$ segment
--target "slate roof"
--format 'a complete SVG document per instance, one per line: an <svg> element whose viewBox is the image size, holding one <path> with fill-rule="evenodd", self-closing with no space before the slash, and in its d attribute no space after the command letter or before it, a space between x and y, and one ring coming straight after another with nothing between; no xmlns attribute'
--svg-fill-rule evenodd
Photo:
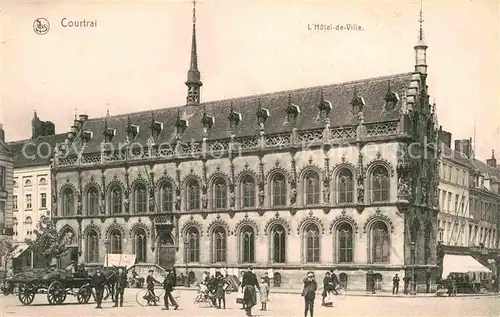
<svg viewBox="0 0 500 317"><path fill-rule="evenodd" d="M462 153L454 150L449 147L445 144L443 142L442 146L442 150L441 154L442 156L452 160L469 168L475 168L472 164L470 159Z"/></svg>
<svg viewBox="0 0 500 317"><path fill-rule="evenodd" d="M485 163L478 160L472 159L471 158L471 162L474 168L480 172L489 174L493 179L496 182L500 182L500 169L490 166Z"/></svg>
<svg viewBox="0 0 500 317"><path fill-rule="evenodd" d="M358 123L357 114L353 116L351 103L355 92L365 100L364 113L365 123L385 122L399 119L399 112L401 105L401 93L404 87L408 87L411 79L411 73L405 73L389 76L379 77L344 83L285 91L217 101L203 102L190 113L188 119L188 126L182 137L183 142L201 141L203 128L202 121L205 108L207 115L216 118L213 126L208 132L208 140L215 140L226 139L231 137L229 117L231 109L241 114L241 121L234 133L235 137L255 136L258 132L257 113L259 101L262 108L268 109L270 115L265 124L265 134L289 133L292 131L293 125L285 124L286 114L290 98L292 103L300 107L295 126L298 130L310 130L316 128L324 128L325 124L323 120L318 120L320 97L321 93L332 106L329 116L331 127L347 126ZM115 129L115 134L111 143L125 142L127 135L126 131L129 117L131 124L139 127L139 131L134 141L146 145L150 135L151 117L154 113L155 121L163 123L163 128L156 140L156 144L175 142L177 115L185 113L186 106L179 106L156 110L152 110L112 116L107 117L108 129ZM90 118L83 124L81 131L92 131L92 137L82 153L99 153L104 139L105 117L100 118ZM389 89L400 96L395 108L389 111L385 110L385 97ZM79 135L75 140L75 145L80 146L82 142Z"/></svg>
<svg viewBox="0 0 500 317"><path fill-rule="evenodd" d="M17 168L46 165L50 164L54 153L56 144L60 143L64 143L67 133L61 133L47 136L40 136L34 140L30 139L10 142L8 142L8 146L14 154L14 167ZM52 151L50 156L48 151Z"/></svg>

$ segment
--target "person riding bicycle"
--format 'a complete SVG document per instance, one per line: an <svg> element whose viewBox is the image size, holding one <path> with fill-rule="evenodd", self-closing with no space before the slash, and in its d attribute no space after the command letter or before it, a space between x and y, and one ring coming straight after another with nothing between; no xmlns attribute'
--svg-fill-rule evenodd
<svg viewBox="0 0 500 317"><path fill-rule="evenodd" d="M154 290L155 284L160 284L160 282L156 280L153 276L153 270L149 270L149 273L146 279L147 287L148 291L147 300L147 304L150 305L152 301L156 307L157 303L155 300L156 295L155 294Z"/></svg>

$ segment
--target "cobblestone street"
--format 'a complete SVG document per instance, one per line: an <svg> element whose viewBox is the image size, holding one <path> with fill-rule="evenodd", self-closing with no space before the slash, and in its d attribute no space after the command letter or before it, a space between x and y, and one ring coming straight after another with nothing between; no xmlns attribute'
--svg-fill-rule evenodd
<svg viewBox="0 0 500 317"><path fill-rule="evenodd" d="M316 299L315 316L383 316L455 316L493 316L497 317L500 315L499 296L478 296L449 298L437 297L406 298L372 297L347 296L336 296L333 308L320 307L320 299ZM36 296L32 306L23 306L16 296L1 297L0 301L2 305L1 316L23 317L27 316L48 317L68 316L75 317L108 316L138 317L157 316L232 316L239 316L244 317L244 313L236 303L236 294L227 295L227 309L223 310L193 305L196 291L181 291L178 300L180 306L179 310L162 311L160 307L142 307L135 301L138 289L126 289L124 308L112 308L113 303L107 300L103 305L104 309L100 310L95 309L95 304L80 305L76 303L76 299L69 297L64 305L56 306L47 305L46 295L42 294ZM253 311L254 316L303 316L302 299L298 294L271 294L271 301L268 305L269 310L265 312L259 311L260 302Z"/></svg>

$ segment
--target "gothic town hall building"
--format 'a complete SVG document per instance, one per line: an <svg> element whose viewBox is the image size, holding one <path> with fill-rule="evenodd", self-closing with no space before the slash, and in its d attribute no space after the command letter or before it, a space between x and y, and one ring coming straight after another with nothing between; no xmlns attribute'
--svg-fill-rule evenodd
<svg viewBox="0 0 500 317"><path fill-rule="evenodd" d="M336 269L341 281L350 289L365 289L367 272L377 274L380 288L391 288L394 274L410 276L413 267L418 291L428 291L435 286L438 165L437 132L437 122L434 106L430 104L427 84L426 46L421 32L415 49L416 63L412 72L344 83L209 102L200 100L202 83L197 61L195 20L193 20L192 47L186 84L187 96L185 105L158 110L95 118L82 115L76 118L64 144L58 148L52 172L53 216L60 230L71 232L75 238L72 242L81 262L103 264L107 253L135 253L138 262L185 269L198 278L202 272L215 268L244 268L251 264L260 276L265 269L283 287L298 286L306 270L315 270L320 278L327 269Z"/></svg>

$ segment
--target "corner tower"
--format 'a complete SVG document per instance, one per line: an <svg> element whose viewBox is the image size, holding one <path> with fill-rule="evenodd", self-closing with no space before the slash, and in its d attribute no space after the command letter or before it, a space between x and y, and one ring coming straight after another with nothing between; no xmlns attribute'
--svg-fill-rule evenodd
<svg viewBox="0 0 500 317"><path fill-rule="evenodd" d="M201 80L201 76L198 67L197 55L196 36L196 0L193 0L193 9L192 24L193 22L192 31L192 42L191 46L190 67L187 74L187 80L185 83L188 89L186 100L186 106L198 106L200 103L200 93L202 84Z"/></svg>

